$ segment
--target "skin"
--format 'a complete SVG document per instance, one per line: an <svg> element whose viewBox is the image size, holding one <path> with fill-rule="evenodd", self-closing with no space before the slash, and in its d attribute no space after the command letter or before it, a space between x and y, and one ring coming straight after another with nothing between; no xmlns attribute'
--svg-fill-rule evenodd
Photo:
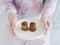
<svg viewBox="0 0 60 45"><path fill-rule="evenodd" d="M49 30L50 30L52 26L52 22L50 20L48 16L49 16L48 13L43 13L41 17L41 21L44 26L46 30L46 32L44 34L45 36L48 31Z"/></svg>
<svg viewBox="0 0 60 45"><path fill-rule="evenodd" d="M9 18L8 24L9 28L8 26L9 30L9 32L13 35L11 36L15 36L16 35L13 30L17 21L18 21L18 17L16 16L15 15L15 14L10 12L9 14L8 12L8 20Z"/></svg>
<svg viewBox="0 0 60 45"><path fill-rule="evenodd" d="M18 17L16 16L15 15L15 14L10 12L9 14L8 12L8 16L9 22L8 21L9 31L12 35L12 36L16 36L16 35L13 30L17 21L18 21ZM48 17L48 13L43 13L41 17L41 21L44 26L46 30L46 32L44 34L45 36L47 32L52 26L52 24L49 18Z"/></svg>

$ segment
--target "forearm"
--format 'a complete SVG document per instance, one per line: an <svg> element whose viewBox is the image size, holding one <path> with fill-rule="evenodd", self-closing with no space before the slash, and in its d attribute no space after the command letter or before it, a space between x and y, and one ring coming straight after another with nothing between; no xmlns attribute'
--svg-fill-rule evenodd
<svg viewBox="0 0 60 45"><path fill-rule="evenodd" d="M15 8L14 3L13 5L13 0L3 0L3 4L2 2L3 6L4 11L5 10L10 7Z"/></svg>
<svg viewBox="0 0 60 45"><path fill-rule="evenodd" d="M47 13L42 13L41 17L43 17L48 18L49 16L49 14Z"/></svg>
<svg viewBox="0 0 60 45"><path fill-rule="evenodd" d="M43 15L45 15L49 17L54 13L56 7L57 1L58 0L46 0L45 5L44 3L44 7L41 13Z"/></svg>
<svg viewBox="0 0 60 45"><path fill-rule="evenodd" d="M16 19L17 19L17 14L16 16L17 11L14 4L13 5L13 0L3 0L3 8L5 11L8 17L9 21L11 21L11 22Z"/></svg>
<svg viewBox="0 0 60 45"><path fill-rule="evenodd" d="M8 18L10 22L17 21L18 19L18 17L16 16L17 15L11 12L9 13L8 14Z"/></svg>

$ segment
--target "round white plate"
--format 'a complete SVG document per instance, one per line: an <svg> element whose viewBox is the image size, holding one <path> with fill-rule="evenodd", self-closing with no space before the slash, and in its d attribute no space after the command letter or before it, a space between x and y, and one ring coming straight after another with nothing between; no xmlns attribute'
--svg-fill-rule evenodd
<svg viewBox="0 0 60 45"><path fill-rule="evenodd" d="M27 19L22 19L17 22L15 27L14 32L16 33L17 37L21 38L19 39L28 40L32 40L37 39L43 36L44 31L45 31L44 27L41 23L40 20L36 19L35 19L25 18ZM29 31L22 31L21 28L21 23L25 21L28 22L28 27L30 24L30 22L35 22L36 24L36 29L37 27L36 31L32 32L28 30Z"/></svg>

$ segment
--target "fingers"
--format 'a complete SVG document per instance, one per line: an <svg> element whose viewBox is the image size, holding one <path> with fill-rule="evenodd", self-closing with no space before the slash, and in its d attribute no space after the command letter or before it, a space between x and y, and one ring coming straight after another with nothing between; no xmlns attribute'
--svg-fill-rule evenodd
<svg viewBox="0 0 60 45"><path fill-rule="evenodd" d="M13 23L10 23L9 21L9 26L8 24L9 28L9 31L12 36L16 36L16 35L14 31L14 27L11 26L15 26L11 24Z"/></svg>
<svg viewBox="0 0 60 45"><path fill-rule="evenodd" d="M15 26L15 23L12 23L12 28L11 26L12 30L14 30Z"/></svg>
<svg viewBox="0 0 60 45"><path fill-rule="evenodd" d="M47 31L51 29L52 25L51 21L48 19L45 23L44 25L46 30L45 29L44 36L47 32Z"/></svg>
<svg viewBox="0 0 60 45"><path fill-rule="evenodd" d="M50 20L48 18L47 22L46 20L44 25L46 30L50 29L52 26L52 24Z"/></svg>

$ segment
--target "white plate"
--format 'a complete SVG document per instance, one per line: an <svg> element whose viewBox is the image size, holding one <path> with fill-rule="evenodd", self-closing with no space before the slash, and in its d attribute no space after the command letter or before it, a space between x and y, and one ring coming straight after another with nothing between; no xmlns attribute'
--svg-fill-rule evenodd
<svg viewBox="0 0 60 45"><path fill-rule="evenodd" d="M17 22L15 27L14 32L16 33L17 37L21 38L19 39L28 40L32 40L37 39L43 36L44 31L45 31L44 27L41 23L40 20L36 19L35 19L25 18L27 19L22 19ZM34 32L28 31L22 31L21 28L21 23L25 21L28 22L28 27L30 24L30 22L35 22L36 23L36 27L38 29Z"/></svg>

